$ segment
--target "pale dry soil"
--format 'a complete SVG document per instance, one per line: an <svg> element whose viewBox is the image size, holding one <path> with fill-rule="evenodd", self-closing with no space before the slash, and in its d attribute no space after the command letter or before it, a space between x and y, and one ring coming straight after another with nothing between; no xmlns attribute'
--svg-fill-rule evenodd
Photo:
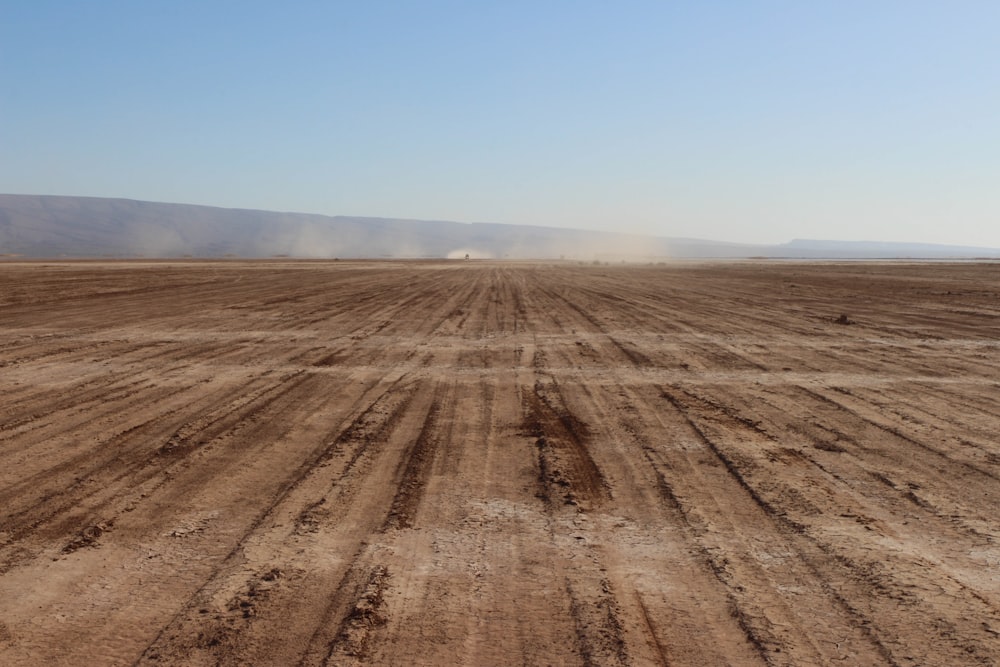
<svg viewBox="0 0 1000 667"><path fill-rule="evenodd" d="M456 262L225 262L0 263L0 665L990 665L1000 663L1000 384L1000 265L985 263L745 263L638 266Z"/></svg>

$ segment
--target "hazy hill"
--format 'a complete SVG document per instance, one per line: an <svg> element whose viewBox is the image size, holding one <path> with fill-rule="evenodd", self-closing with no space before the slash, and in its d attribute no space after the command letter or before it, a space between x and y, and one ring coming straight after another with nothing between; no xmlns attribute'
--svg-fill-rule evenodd
<svg viewBox="0 0 1000 667"><path fill-rule="evenodd" d="M397 257L408 258L462 256L468 253L475 257L611 259L770 257L830 258L920 257L1000 257L1000 250L915 244L813 241L799 240L776 246L760 246L529 226L313 215L101 198L23 195L0 195L0 255L31 257L176 257L183 256L206 257L236 256L252 258L277 256L362 258Z"/></svg>

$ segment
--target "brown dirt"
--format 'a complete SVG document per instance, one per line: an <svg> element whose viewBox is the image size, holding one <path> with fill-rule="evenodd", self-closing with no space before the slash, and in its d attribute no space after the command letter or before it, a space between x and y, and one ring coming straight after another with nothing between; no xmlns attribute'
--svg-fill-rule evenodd
<svg viewBox="0 0 1000 667"><path fill-rule="evenodd" d="M0 664L231 665L556 665L990 665L1000 663L1000 523L1000 266L987 263L728 263L637 267L488 263L234 262L0 263Z"/></svg>

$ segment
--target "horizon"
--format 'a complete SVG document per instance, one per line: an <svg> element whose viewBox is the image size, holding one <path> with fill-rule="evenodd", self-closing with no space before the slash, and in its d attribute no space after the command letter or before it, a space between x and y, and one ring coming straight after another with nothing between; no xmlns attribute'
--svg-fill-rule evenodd
<svg viewBox="0 0 1000 667"><path fill-rule="evenodd" d="M798 238L771 244L742 243L691 237L644 236L612 231L480 222L340 216L295 212L219 207L117 198L0 194L0 253L10 257L197 257L408 258L460 258L466 255L478 258L551 259L696 259L916 259L997 259L1000 248L946 244Z"/></svg>
<svg viewBox="0 0 1000 667"><path fill-rule="evenodd" d="M550 230L644 237L672 241L703 243L718 245L760 246L762 248L774 248L784 246L793 246L798 243L809 244L837 244L846 246L857 245L919 246L973 250L988 250L999 251L1000 247L982 246L971 246L960 244L928 243L894 240L848 239L832 239L799 237L772 243L739 242L701 237L676 237L598 229L589 229L548 225L522 225L513 223L411 218L388 218L381 216L332 215L307 211L256 209L249 209L242 207L219 206L178 202L140 200L126 197L107 198L103 197L41 194L31 193L0 193L0 197L8 196L23 197L108 200L147 204L174 206L187 206L234 211L300 216L315 216L333 219L372 220L412 223L442 223L449 224L524 227Z"/></svg>
<svg viewBox="0 0 1000 667"><path fill-rule="evenodd" d="M612 9L597 4L516 2L489 7L443 2L332 7L316 2L281 8L260 2L203 4L99 2L76 5L44 1L10 7L0 30L0 58L17 66L0 69L0 83L8 92L0 102L1 190L333 216L446 221L576 229L771 246L799 239L1000 248L1000 200L995 193L1000 151L1000 46L992 36L1000 6L977 1L953 10L931 2L809 4L757 1L734 7L665 7L655 2L629 2Z"/></svg>

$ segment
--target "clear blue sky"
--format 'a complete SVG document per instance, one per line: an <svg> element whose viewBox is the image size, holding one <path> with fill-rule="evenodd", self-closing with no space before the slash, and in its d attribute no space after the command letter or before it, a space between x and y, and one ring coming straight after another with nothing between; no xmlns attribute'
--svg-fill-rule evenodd
<svg viewBox="0 0 1000 667"><path fill-rule="evenodd" d="M765 243L800 238L910 241L1000 246L1000 2L902 0L650 2L530 1L372 1L134 0L0 0L0 192L102 196L305 212L550 225Z"/></svg>

